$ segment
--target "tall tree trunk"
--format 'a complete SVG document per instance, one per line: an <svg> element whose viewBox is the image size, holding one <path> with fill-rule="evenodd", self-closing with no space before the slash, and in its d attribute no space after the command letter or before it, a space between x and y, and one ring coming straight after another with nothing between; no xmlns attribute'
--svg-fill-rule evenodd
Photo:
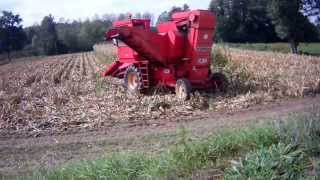
<svg viewBox="0 0 320 180"><path fill-rule="evenodd" d="M290 45L291 51L293 54L298 54L298 43L294 40L293 39L289 41Z"/></svg>
<svg viewBox="0 0 320 180"><path fill-rule="evenodd" d="M7 57L9 61L10 63L11 61L11 55L10 51L7 51Z"/></svg>

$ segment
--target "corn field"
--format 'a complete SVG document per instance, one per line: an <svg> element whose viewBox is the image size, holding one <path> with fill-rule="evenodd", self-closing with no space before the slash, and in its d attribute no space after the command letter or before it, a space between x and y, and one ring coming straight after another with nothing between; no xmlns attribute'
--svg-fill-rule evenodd
<svg viewBox="0 0 320 180"><path fill-rule="evenodd" d="M129 126L152 125L156 126L171 121L179 121L183 116L187 117L199 115L200 113L212 111L234 111L260 104L274 102L286 97L300 97L306 95L319 93L320 63L320 58L279 54L231 49L226 50L220 49L216 52L226 59L226 63L218 70L225 72L229 78L231 86L228 94L199 92L195 92L189 101L181 102L176 98L174 93L161 88L154 88L149 94L133 97L126 95L122 86L122 81L114 78L102 78L100 74L112 60L116 59L115 49L109 45L101 44L95 46L95 52L91 52L56 56L46 57L33 60L27 59L0 66L0 134L20 133L32 135L89 129L114 127L120 125Z"/></svg>
<svg viewBox="0 0 320 180"><path fill-rule="evenodd" d="M294 97L301 97L307 95L318 93L320 92L320 58L317 57L287 54L266 52L250 51L235 49L231 49L232 62L241 68L245 69L251 76L251 79L256 89L261 90L270 94L274 97L283 97L287 96Z"/></svg>

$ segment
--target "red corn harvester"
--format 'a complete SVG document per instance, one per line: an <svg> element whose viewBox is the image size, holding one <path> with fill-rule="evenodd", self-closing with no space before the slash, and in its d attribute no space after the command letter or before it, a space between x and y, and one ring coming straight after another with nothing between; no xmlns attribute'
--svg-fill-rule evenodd
<svg viewBox="0 0 320 180"><path fill-rule="evenodd" d="M118 58L103 74L103 76L111 76L124 79L124 86L129 93L137 93L155 86L163 86L175 89L178 98L185 100L189 98L192 91L198 89L219 89L222 91L226 91L227 80L223 74L219 73L211 73L210 67L211 63L211 52L216 24L216 18L210 11L204 10L195 10L193 11L173 13L170 21L162 23L157 26L157 32L151 31L150 20L146 19L131 19L120 21L115 21L112 28L106 34L106 40L113 40L114 44L118 47Z"/></svg>

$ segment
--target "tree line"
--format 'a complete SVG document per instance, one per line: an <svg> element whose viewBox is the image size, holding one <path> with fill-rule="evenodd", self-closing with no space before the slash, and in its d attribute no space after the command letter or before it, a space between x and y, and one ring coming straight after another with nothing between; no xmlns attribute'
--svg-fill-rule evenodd
<svg viewBox="0 0 320 180"><path fill-rule="evenodd" d="M0 17L0 53L7 53L10 60L10 51L22 50L27 51L31 55L50 55L88 51L92 50L94 44L104 41L104 35L107 29L111 27L113 21L126 19L128 15L123 13L121 14L106 14L101 17L97 16L90 20L88 19L84 21L79 20L70 21L61 19L57 22L52 15L45 16L42 20L40 24L33 25L25 28L21 27L22 19L20 15L16 15L11 12L3 11ZM153 14L146 12L144 13L136 13L133 18L142 18L153 19Z"/></svg>
<svg viewBox="0 0 320 180"><path fill-rule="evenodd" d="M208 9L217 15L216 41L244 43L261 42L265 43L274 42L285 41L289 42L293 52L297 53L298 42L319 41L320 17L320 0L211 0ZM16 15L11 12L3 11L0 17L0 53L6 53L10 59L10 52L23 49L33 55L51 55L65 53L69 53L92 50L93 44L104 41L104 34L107 29L111 27L113 21L126 19L127 14L106 14L101 17L97 16L90 20L80 21L73 21L59 20L58 23L52 15L45 16L42 20L40 24L24 28L21 25L22 19L18 14ZM155 22L154 14L148 13L137 13L132 17L137 18L147 18L152 20L156 24L170 20L171 15L175 12L186 11L190 10L189 5L185 4L181 7L173 7L168 10L161 13ZM315 18L315 23L310 23L310 17Z"/></svg>
<svg viewBox="0 0 320 180"><path fill-rule="evenodd" d="M319 41L320 17L320 0L212 0L210 4L209 9L217 15L218 19L218 23L216 33L216 40L221 41L242 43L261 42L265 43L274 42L285 41L289 42L291 48L293 53L297 53L298 52L297 48L300 42L304 42ZM318 28L312 23L311 23L309 18L316 18L317 18L316 23L317 21Z"/></svg>

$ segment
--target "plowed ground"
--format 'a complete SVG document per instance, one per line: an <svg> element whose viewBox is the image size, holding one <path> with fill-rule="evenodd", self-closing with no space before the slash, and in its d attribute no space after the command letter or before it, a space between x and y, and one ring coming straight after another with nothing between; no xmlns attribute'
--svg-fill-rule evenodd
<svg viewBox="0 0 320 180"><path fill-rule="evenodd" d="M34 59L18 59L11 63L0 66L0 174L19 174L42 167L51 167L74 159L89 158L109 152L127 149L131 146L135 149L143 150L148 149L139 137L166 132L175 133L182 124L193 131L203 133L217 129L251 124L261 117L269 118L273 115L280 115L304 109L320 103L320 97L316 95L320 89L319 72L320 64L318 59L305 59L307 61L285 60L290 63L300 62L283 69L277 77L268 78L273 74L267 63L265 69L254 72L262 61L254 61L254 52L236 52L231 54L239 64L245 66L251 74L249 81L241 82L237 78L244 74L240 71L233 76L231 89L229 94L197 92L193 94L190 101L184 102L179 101L173 93L160 87L155 88L146 95L135 97L127 96L123 89L121 80L110 78L101 78L100 73L106 68L92 52L46 57ZM267 57L275 62L283 57L271 59L274 55L257 53L255 57ZM297 73L293 73L298 71L306 84L295 83ZM296 98L302 97L306 94L312 96L298 100L285 100L292 96ZM286 73L286 69L292 70L292 75ZM310 68L306 68L298 63L304 63ZM280 81L282 77L287 77L284 82ZM158 143L160 139L150 139ZM163 144L171 144L165 140ZM140 139L135 142L132 138ZM304 70L299 72L299 67ZM238 69L232 69L234 73ZM248 86L245 82L250 82Z"/></svg>
<svg viewBox="0 0 320 180"><path fill-rule="evenodd" d="M46 57L34 60L18 60L13 63L0 66L0 135L3 137L12 137L39 136L51 134L69 133L97 129L104 127L112 127L125 125L131 127L149 125L156 126L173 121L179 121L176 117L187 117L195 115L205 111L237 110L249 107L247 102L242 103L245 94L238 97L233 97L225 98L227 95L219 94L201 94L197 92L193 95L190 101L184 102L179 101L175 96L175 94L160 87L155 88L145 95L133 97L126 95L122 86L122 81L114 78L102 78L100 75L105 68L91 51L88 53L81 53L58 56ZM256 104L254 100L251 104Z"/></svg>
<svg viewBox="0 0 320 180"><path fill-rule="evenodd" d="M81 53L68 55L48 57L35 60L18 61L14 63L4 65L0 67L0 131L2 135L17 134L40 135L45 131L57 132L67 130L74 127L95 127L104 124L100 121L91 121L94 119L107 119L104 114L106 111L100 111L98 102L94 101L99 95L96 93L98 80L98 65L93 53Z"/></svg>

